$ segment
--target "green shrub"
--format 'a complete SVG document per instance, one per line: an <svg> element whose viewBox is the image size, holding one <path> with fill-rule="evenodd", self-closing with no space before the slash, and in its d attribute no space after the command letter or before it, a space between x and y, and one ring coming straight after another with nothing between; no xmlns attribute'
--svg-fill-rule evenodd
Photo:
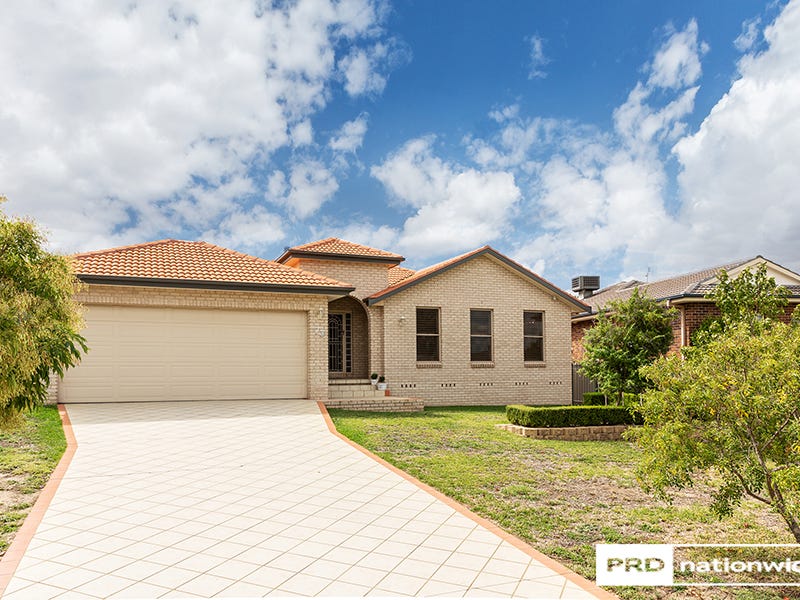
<svg viewBox="0 0 800 600"><path fill-rule="evenodd" d="M601 392L587 392L583 394L583 406L601 406L606 405L606 396ZM631 393L623 393L623 405L627 407L637 405L639 399L637 394ZM608 405L618 406L616 397L609 398Z"/></svg>
<svg viewBox="0 0 800 600"><path fill-rule="evenodd" d="M589 406L606 405L606 399L605 395L601 392L587 392L583 394L583 406Z"/></svg>
<svg viewBox="0 0 800 600"><path fill-rule="evenodd" d="M510 405L505 408L508 421L514 424L529 427L563 427L641 424L641 415L637 412L631 412L628 408L617 406L574 406L538 407L519 405Z"/></svg>

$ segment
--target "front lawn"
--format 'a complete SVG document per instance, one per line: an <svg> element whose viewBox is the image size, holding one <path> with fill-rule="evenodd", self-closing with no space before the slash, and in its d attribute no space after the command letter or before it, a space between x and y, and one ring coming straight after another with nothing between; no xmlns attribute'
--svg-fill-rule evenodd
<svg viewBox="0 0 800 600"><path fill-rule="evenodd" d="M66 443L58 410L53 406L39 407L30 414L23 417L23 422L19 428L8 432L0 431L0 557L4 554L11 542L15 531L21 526L30 509L56 466L66 447Z"/></svg>
<svg viewBox="0 0 800 600"><path fill-rule="evenodd" d="M795 543L782 521L759 505L747 503L729 520L720 521L707 510L708 491L701 487L679 494L672 506L655 501L639 489L633 473L638 451L628 442L566 442L529 439L496 429L495 424L506 422L503 407L427 408L424 413L409 414L363 413L329 410L338 431L391 463L456 500L584 576L594 579L595 543ZM783 597L769 588L691 588L687 589L618 588L613 591L624 598L735 598L739 600Z"/></svg>

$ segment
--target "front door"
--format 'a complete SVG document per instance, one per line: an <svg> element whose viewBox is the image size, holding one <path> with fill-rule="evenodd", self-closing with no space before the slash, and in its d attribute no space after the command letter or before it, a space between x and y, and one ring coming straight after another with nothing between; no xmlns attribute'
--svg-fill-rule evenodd
<svg viewBox="0 0 800 600"><path fill-rule="evenodd" d="M336 375L342 376L352 372L351 337L351 317L350 313L329 313L329 330L328 334L329 346L329 374Z"/></svg>

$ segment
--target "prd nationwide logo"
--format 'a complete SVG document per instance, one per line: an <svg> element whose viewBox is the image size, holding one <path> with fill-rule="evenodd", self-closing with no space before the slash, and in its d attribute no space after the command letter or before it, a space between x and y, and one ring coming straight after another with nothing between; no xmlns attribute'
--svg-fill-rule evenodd
<svg viewBox="0 0 800 600"><path fill-rule="evenodd" d="M779 587L800 586L800 545L796 544L598 544L596 548L596 581L599 586L773 586Z"/></svg>
<svg viewBox="0 0 800 600"><path fill-rule="evenodd" d="M598 544L596 548L596 584L603 586L673 586L673 544Z"/></svg>

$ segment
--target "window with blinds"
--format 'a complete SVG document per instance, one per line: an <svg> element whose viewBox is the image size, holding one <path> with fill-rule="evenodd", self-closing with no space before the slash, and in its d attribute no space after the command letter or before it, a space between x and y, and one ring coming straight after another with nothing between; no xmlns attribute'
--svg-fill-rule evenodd
<svg viewBox="0 0 800 600"><path fill-rule="evenodd" d="M419 362L438 362L440 359L440 308L416 308L416 360Z"/></svg>
<svg viewBox="0 0 800 600"><path fill-rule="evenodd" d="M544 360L544 352L543 313L539 311L524 311L523 316L523 328L524 362L540 362Z"/></svg>
<svg viewBox="0 0 800 600"><path fill-rule="evenodd" d="M470 309L470 360L473 362L488 362L492 360L492 311L488 310Z"/></svg>

